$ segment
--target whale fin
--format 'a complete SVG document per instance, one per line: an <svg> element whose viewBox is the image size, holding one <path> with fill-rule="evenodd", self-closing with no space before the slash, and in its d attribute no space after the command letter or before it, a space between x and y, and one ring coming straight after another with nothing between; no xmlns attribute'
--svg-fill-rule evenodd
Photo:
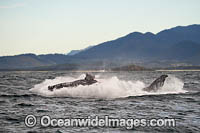
<svg viewBox="0 0 200 133"><path fill-rule="evenodd" d="M169 75L162 75L154 81L151 85L143 89L145 91L151 92L155 92L161 88L163 86L165 81L168 76Z"/></svg>

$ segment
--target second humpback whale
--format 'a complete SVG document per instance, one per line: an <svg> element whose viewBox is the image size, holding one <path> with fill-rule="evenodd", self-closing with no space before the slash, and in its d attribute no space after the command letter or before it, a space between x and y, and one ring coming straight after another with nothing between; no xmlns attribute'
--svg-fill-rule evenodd
<svg viewBox="0 0 200 133"><path fill-rule="evenodd" d="M98 82L94 79L95 77L87 73L86 72L86 77L84 79L78 80L71 82L62 83L51 86L48 86L48 90L53 91L54 89L58 89L66 87L76 87L80 85L84 85L83 86L87 85L91 85L95 83L96 83ZM151 84L147 87L142 89L145 91L150 92L155 92L161 88L164 84L165 80L168 76L169 75L162 75L158 78Z"/></svg>
<svg viewBox="0 0 200 133"><path fill-rule="evenodd" d="M154 81L152 82L154 83L150 84L151 85L145 88L142 89L145 91L151 92L155 92L160 89L161 89L161 88L164 84L165 81L168 76L169 75L162 75Z"/></svg>

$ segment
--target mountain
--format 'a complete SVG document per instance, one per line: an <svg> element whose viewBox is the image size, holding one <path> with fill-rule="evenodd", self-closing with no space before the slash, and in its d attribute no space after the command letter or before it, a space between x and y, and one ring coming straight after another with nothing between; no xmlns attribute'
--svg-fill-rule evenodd
<svg viewBox="0 0 200 133"><path fill-rule="evenodd" d="M72 56L79 53L81 51L79 50L72 50L68 53L67 54L68 56Z"/></svg>
<svg viewBox="0 0 200 133"><path fill-rule="evenodd" d="M200 43L200 25L194 24L195 25L183 26L177 26L177 27L165 30L162 31L157 34L157 36L161 41L166 43L167 44L174 44L184 40L188 40L193 41L199 43Z"/></svg>
<svg viewBox="0 0 200 133"><path fill-rule="evenodd" d="M170 29L164 30L156 34L149 32L146 33L134 32L127 35L118 39L102 43L93 47L90 49L80 52L72 57L86 58L89 59L96 59L100 60L104 59L121 60L129 60L141 62L156 61L171 60L173 56L173 61L183 61L192 63L199 64L200 55L198 53L200 41L200 25L191 25L187 26L179 26Z"/></svg>
<svg viewBox="0 0 200 133"><path fill-rule="evenodd" d="M182 41L172 46L167 50L166 49L165 56L168 57L170 59L175 59L185 61L183 60L194 61L194 62L197 61L197 63L199 58L200 60L200 43L198 43L191 41Z"/></svg>
<svg viewBox="0 0 200 133"><path fill-rule="evenodd" d="M25 68L31 67L44 66L49 64L46 62L41 61L35 54L22 54L24 55L8 56L0 57L0 69L5 69L20 68L22 67Z"/></svg>
<svg viewBox="0 0 200 133"><path fill-rule="evenodd" d="M140 66L151 67L166 67L179 66L182 64L188 66L192 65L199 66L200 64L200 25L194 24L196 25L183 26L179 26L169 29L164 30L156 34L149 32L146 33L134 32L127 35L119 38L115 40L108 41L97 45L92 46L82 50L71 51L68 55L60 54L34 55L36 54L25 54L13 56L6 56L0 57L0 69L22 69L42 67L46 67L56 69L56 67L64 69L67 68L67 69L75 67L79 69L83 68L87 69L91 68L96 69L96 68L101 69L105 67L105 66L109 68L112 66L116 67L122 66L126 66L131 64L135 64Z"/></svg>
<svg viewBox="0 0 200 133"><path fill-rule="evenodd" d="M90 46L84 49L78 50L73 50L71 51L66 55L71 56L72 56L84 51L85 51L93 47L94 46Z"/></svg>
<svg viewBox="0 0 200 133"><path fill-rule="evenodd" d="M54 54L40 55L38 56L34 54L20 54L22 55L10 56L6 56L0 57L0 69L15 69L24 68L22 69L29 68L45 66L49 66L57 64L62 64L67 62L69 60L66 57L66 55L58 54Z"/></svg>

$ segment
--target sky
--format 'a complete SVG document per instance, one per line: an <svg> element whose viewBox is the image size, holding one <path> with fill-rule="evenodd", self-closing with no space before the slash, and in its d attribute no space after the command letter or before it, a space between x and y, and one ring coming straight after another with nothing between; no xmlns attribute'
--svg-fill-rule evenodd
<svg viewBox="0 0 200 133"><path fill-rule="evenodd" d="M147 32L158 33L159 31L177 26L184 26L194 24L200 24L200 0L0 0L0 56L14 55L28 53L42 54L55 53L60 53L65 54L71 51L85 48L92 45L96 45L103 42L116 39L132 32L138 31L143 33Z"/></svg>

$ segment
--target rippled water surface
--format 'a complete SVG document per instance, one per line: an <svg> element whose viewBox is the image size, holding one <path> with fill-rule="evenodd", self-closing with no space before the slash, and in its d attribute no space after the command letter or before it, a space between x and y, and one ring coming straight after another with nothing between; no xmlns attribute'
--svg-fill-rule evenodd
<svg viewBox="0 0 200 133"><path fill-rule="evenodd" d="M65 88L56 92L48 92L47 85L62 82L69 80L79 79L83 77L83 73L71 72L62 72L0 72L0 132L48 132L55 132L59 133L72 132L141 132L178 132L182 133L187 132L200 132L200 72L138 72L98 73L93 73L99 81L99 84L88 87L81 87L69 90ZM53 118L69 118L93 116L97 115L101 117L108 115L115 118L176 118L176 127L152 127L150 128L138 127L128 130L122 127L113 127L108 128L98 127L42 127L38 124L32 128L25 127L24 120L28 114L34 114L37 118L47 114ZM159 92L154 94L142 92L142 88L150 84L153 80L163 74L170 74L172 78L163 86L166 88Z"/></svg>

